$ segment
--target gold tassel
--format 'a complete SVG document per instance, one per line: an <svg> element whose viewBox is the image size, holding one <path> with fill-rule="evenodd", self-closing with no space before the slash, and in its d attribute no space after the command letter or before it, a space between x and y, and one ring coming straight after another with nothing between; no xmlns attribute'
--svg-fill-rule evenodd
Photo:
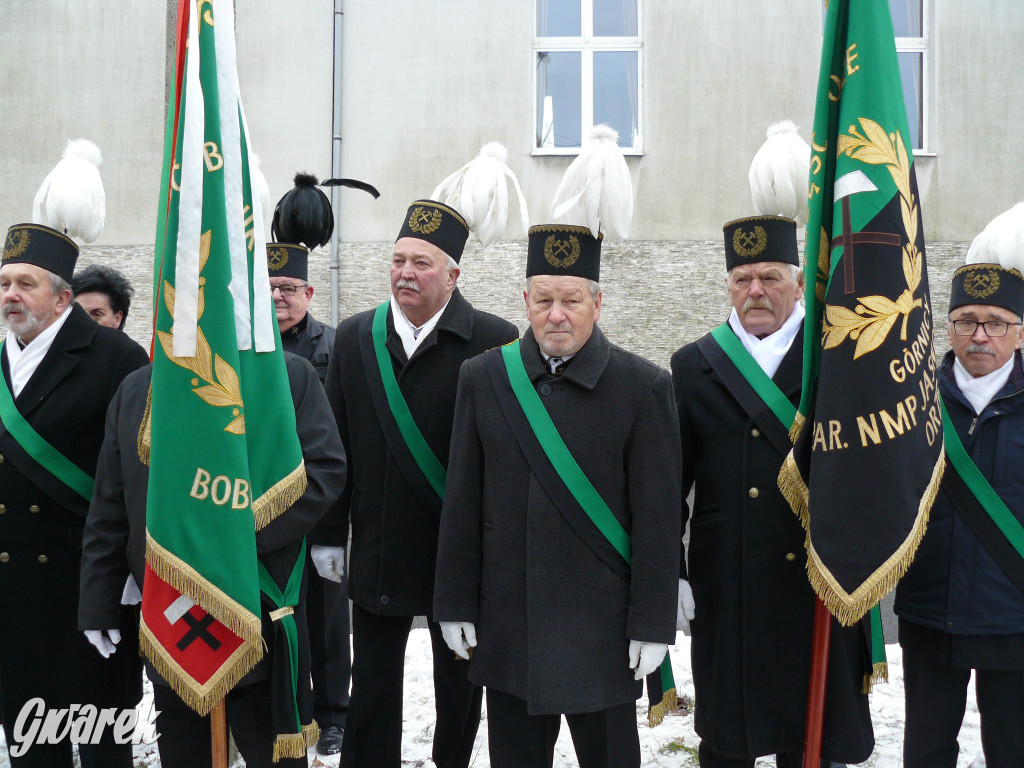
<svg viewBox="0 0 1024 768"><path fill-rule="evenodd" d="M319 739L320 733L318 724L314 719L309 724L302 726L302 734L306 744L307 748L315 746Z"/></svg>
<svg viewBox="0 0 1024 768"><path fill-rule="evenodd" d="M273 747L272 762L277 763L283 758L302 758L306 756L307 750L307 744L303 731L298 733L278 734L275 739Z"/></svg>
<svg viewBox="0 0 1024 768"><path fill-rule="evenodd" d="M294 504L305 493L307 482L303 460L298 466L251 503L255 522L255 530L260 531Z"/></svg>
<svg viewBox="0 0 1024 768"><path fill-rule="evenodd" d="M779 473L777 482L781 493L790 506L803 528L807 531L809 524L808 503L809 491L791 451L787 456Z"/></svg>
<svg viewBox="0 0 1024 768"><path fill-rule="evenodd" d="M258 645L242 646L233 656L234 660L205 685L200 685L168 654L143 621L140 627L140 650L150 662L161 676L184 702L201 716L206 716L227 694L262 658L262 650Z"/></svg>
<svg viewBox="0 0 1024 768"><path fill-rule="evenodd" d="M789 430L789 435L791 442L795 444L802 429L806 421L806 417L801 413L798 410Z"/></svg>
<svg viewBox="0 0 1024 768"><path fill-rule="evenodd" d="M152 386L151 382L147 395L147 399L143 417L140 427L137 444L138 455L143 465L150 466L151 426Z"/></svg>
<svg viewBox="0 0 1024 768"><path fill-rule="evenodd" d="M874 663L871 673L864 676L862 693L867 694L871 693L874 685L878 683L888 683L888 666L886 662Z"/></svg>
<svg viewBox="0 0 1024 768"><path fill-rule="evenodd" d="M668 712L674 710L677 705L677 697L676 688L674 687L665 692L661 701L649 707L648 716L648 725L653 728L661 723L664 719Z"/></svg>

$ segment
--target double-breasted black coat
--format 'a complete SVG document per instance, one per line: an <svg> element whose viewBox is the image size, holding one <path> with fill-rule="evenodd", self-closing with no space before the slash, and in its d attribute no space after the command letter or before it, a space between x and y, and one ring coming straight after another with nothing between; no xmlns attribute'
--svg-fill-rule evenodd
<svg viewBox="0 0 1024 768"><path fill-rule="evenodd" d="M373 405L360 350L359 321L373 310L350 317L338 326L326 387L351 467L341 502L340 525L351 522L351 544L348 580L350 598L368 612L381 615L411 616L431 614L440 504L428 505L416 497L389 448ZM444 466L448 461L459 369L464 361L494 347L516 340L519 332L514 325L493 315L474 309L456 288L435 327L408 360L388 309L386 343L398 383L413 417L428 445Z"/></svg>
<svg viewBox="0 0 1024 768"><path fill-rule="evenodd" d="M691 645L695 693L695 728L702 739L721 754L746 757L803 750L815 596L806 575L805 532L778 488L777 477L786 456L768 440L723 383L694 342L675 352L671 364L683 451L684 518L688 511L684 497L694 488L693 510L689 517L689 565L682 559L680 577L689 578L696 606ZM866 759L874 747L866 694L861 694L868 650L861 627L843 628L833 619L822 756L836 761L856 763ZM795 406L801 390L803 334L801 330L772 380Z"/></svg>
<svg viewBox="0 0 1024 768"><path fill-rule="evenodd" d="M0 426L0 681L5 712L11 726L26 701L39 695L51 709L75 703L118 707L133 706L142 692L137 649L105 661L76 627L82 535L89 503L33 461L4 427ZM149 361L144 349L121 332L100 326L75 303L36 371L14 401L19 411L41 437L92 477L102 442L106 409L125 376ZM127 623L130 616L115 614L106 628L122 627L128 645L138 631ZM10 387L10 373L5 352L2 356L2 374Z"/></svg>
<svg viewBox="0 0 1024 768"><path fill-rule="evenodd" d="M107 417L106 434L97 469L97 481L85 528L78 623L81 629L107 629L117 613L124 584L129 571L142 589L145 571L146 519L149 467L139 460L137 442L149 391L152 370L151 366L128 376L111 405ZM290 388L307 479L307 490L292 506L256 534L257 555L280 589L284 590L299 553L302 540L334 501L344 481L346 467L345 456L320 383L311 365L303 358L285 352ZM294 608L299 640L299 679L309 679L309 652L304 599ZM266 604L262 612L262 634L267 647L274 648L274 632ZM266 653L263 660L241 681L245 684L269 677ZM147 670L154 682L165 683L148 664Z"/></svg>
<svg viewBox="0 0 1024 768"><path fill-rule="evenodd" d="M674 643L680 523L680 449L668 372L611 344L598 327L559 377L549 374L531 329L524 336L520 349L528 375L570 452L631 539L632 559L629 580L611 570L573 530L540 485L506 422L482 357L467 362L461 372L441 530L434 604L435 620L474 622L478 641L470 662L469 679L524 699L531 714L592 712L634 701L643 693L628 663L628 640Z"/></svg>

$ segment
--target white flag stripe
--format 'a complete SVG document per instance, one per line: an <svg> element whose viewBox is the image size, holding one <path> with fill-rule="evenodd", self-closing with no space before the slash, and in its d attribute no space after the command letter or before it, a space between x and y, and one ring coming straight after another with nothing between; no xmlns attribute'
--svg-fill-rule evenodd
<svg viewBox="0 0 1024 768"><path fill-rule="evenodd" d="M275 326L277 322L269 282L269 275L266 257L266 235L264 223L264 216L258 194L253 189L252 199L253 233L254 237L253 260L254 328L255 352L273 352L276 346ZM253 156L250 137L243 107L239 99L238 106L242 130L249 153L247 166L251 169L253 165Z"/></svg>
<svg viewBox="0 0 1024 768"><path fill-rule="evenodd" d="M175 357L193 357L196 353L196 330L198 321L199 249L202 225L204 156L204 116L205 104L199 77L199 48L197 14L190 14L188 51L186 65L186 84L178 214L179 218L176 247L173 352Z"/></svg>

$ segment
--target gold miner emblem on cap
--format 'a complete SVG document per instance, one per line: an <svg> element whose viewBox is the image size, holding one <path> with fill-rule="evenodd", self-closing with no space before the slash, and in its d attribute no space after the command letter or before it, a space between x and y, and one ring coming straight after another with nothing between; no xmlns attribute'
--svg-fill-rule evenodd
<svg viewBox="0 0 1024 768"><path fill-rule="evenodd" d="M998 289L1000 284L1000 279L996 270L990 268L986 269L971 270L970 274L966 275L964 279L964 291L966 295L974 299L982 299L987 298L994 294Z"/></svg>
<svg viewBox="0 0 1024 768"><path fill-rule="evenodd" d="M28 247L30 239L30 235L28 231L24 229L9 231L3 252L2 261L18 258L24 254Z"/></svg>
<svg viewBox="0 0 1024 768"><path fill-rule="evenodd" d="M268 266L271 271L277 271L285 267L289 260L288 254L286 248L276 248L268 251Z"/></svg>
<svg viewBox="0 0 1024 768"><path fill-rule="evenodd" d="M545 260L554 268L567 268L573 265L578 259L580 255L580 244L578 238L574 235L569 235L568 240L553 234L546 239L544 249Z"/></svg>
<svg viewBox="0 0 1024 768"><path fill-rule="evenodd" d="M436 209L429 209L422 206L418 206L413 209L408 222L408 225L411 231L427 235L434 233L441 226L442 220L442 215L440 211Z"/></svg>
<svg viewBox="0 0 1024 768"><path fill-rule="evenodd" d="M737 255L748 260L761 254L767 248L767 236L763 227L759 226L755 226L753 231L746 231L738 227L733 234L733 247Z"/></svg>

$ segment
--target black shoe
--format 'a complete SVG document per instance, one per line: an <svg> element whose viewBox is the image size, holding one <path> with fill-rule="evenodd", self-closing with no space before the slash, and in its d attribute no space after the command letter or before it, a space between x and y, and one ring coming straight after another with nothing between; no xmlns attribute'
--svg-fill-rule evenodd
<svg viewBox="0 0 1024 768"><path fill-rule="evenodd" d="M329 725L320 731L320 736L316 746L316 752L320 755L333 755L340 752L343 738L343 728L336 725Z"/></svg>

